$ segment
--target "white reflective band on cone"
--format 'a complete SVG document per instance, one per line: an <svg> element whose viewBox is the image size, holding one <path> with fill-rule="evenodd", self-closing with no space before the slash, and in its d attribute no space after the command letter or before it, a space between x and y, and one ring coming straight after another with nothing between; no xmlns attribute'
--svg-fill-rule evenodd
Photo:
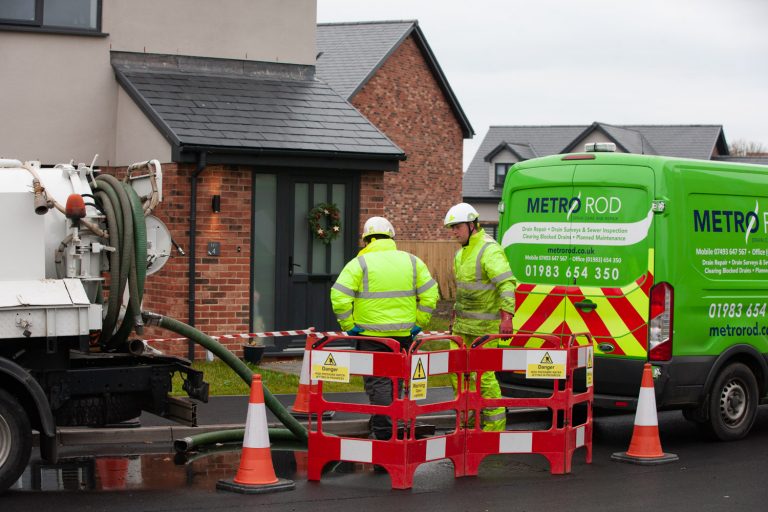
<svg viewBox="0 0 768 512"><path fill-rule="evenodd" d="M532 433L528 433L501 433L499 437L499 453L532 453Z"/></svg>
<svg viewBox="0 0 768 512"><path fill-rule="evenodd" d="M372 463L372 442L368 441L345 439L341 439L340 450L340 459L342 460L364 462Z"/></svg>
<svg viewBox="0 0 768 512"><path fill-rule="evenodd" d="M270 446L267 423L266 409L264 403L249 403L246 422L246 430L243 441L243 448L269 448Z"/></svg>
<svg viewBox="0 0 768 512"><path fill-rule="evenodd" d="M310 370L309 366L310 362L310 355L308 350L304 350L304 353L302 362L302 366L300 376L299 384L309 385L310 383L309 374L310 376Z"/></svg>
<svg viewBox="0 0 768 512"><path fill-rule="evenodd" d="M446 448L446 437L441 437L439 438L433 438L427 440L426 449L426 459L427 461L445 458Z"/></svg>
<svg viewBox="0 0 768 512"><path fill-rule="evenodd" d="M638 405L634 424L637 426L657 426L658 424L657 414L655 402L655 393L654 388L641 387L639 395Z"/></svg>

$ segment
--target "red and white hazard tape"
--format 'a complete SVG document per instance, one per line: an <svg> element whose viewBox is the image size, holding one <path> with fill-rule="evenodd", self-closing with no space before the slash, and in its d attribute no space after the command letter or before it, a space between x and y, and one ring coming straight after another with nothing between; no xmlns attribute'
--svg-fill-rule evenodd
<svg viewBox="0 0 768 512"><path fill-rule="evenodd" d="M274 331L234 334L214 336L208 336L214 340L227 339L240 339L293 336L306 335L312 334L321 337L328 336L346 336L346 332L340 332L330 331L324 332L316 331L312 326L310 328L298 330ZM147 343L151 343L187 340L189 338L183 337L177 338L160 338L144 340ZM418 336L445 335L451 334L447 331L422 331Z"/></svg>

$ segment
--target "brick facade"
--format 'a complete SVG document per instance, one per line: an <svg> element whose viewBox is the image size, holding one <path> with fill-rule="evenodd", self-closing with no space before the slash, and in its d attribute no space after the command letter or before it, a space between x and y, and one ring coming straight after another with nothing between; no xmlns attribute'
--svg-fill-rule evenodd
<svg viewBox="0 0 768 512"><path fill-rule="evenodd" d="M412 36L409 36L395 51L352 100L352 104L407 154L407 160L400 163L400 172L384 172L380 189L372 176L364 175L361 185L361 223L370 215L382 215L377 190L383 190L383 214L394 224L399 240L446 240L451 238L441 224L446 211L461 200L463 138L461 126Z"/></svg>
<svg viewBox="0 0 768 512"><path fill-rule="evenodd" d="M250 316L251 190L252 177L250 168L234 166L209 166L199 176L197 197L196 282L195 327L209 335L248 333ZM147 278L143 310L156 312L188 323L190 177L194 172L194 166L188 165L164 164L163 169L164 200L154 213L166 224L174 240L188 253L183 256L173 250L171 258L159 272ZM153 343L158 349L179 355L187 355L187 342L174 341ZM177 334L162 329L152 328L145 331L144 338L176 338ZM218 241L221 245L220 257L207 256L208 241ZM239 354L242 342L238 340L220 340L227 348ZM211 197L217 194L221 196L221 213L212 213ZM195 359L203 358L205 353L202 347L196 346Z"/></svg>

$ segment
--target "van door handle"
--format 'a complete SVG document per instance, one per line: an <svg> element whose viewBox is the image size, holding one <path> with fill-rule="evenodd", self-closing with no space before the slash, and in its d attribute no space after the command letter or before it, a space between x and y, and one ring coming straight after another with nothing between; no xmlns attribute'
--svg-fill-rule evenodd
<svg viewBox="0 0 768 512"><path fill-rule="evenodd" d="M294 267L302 267L300 266L302 265L293 263L293 256L289 256L288 261L288 274L291 278L294 274Z"/></svg>
<svg viewBox="0 0 768 512"><path fill-rule="evenodd" d="M586 313L589 313L593 311L597 308L597 304L589 299L584 300L576 303L574 305Z"/></svg>

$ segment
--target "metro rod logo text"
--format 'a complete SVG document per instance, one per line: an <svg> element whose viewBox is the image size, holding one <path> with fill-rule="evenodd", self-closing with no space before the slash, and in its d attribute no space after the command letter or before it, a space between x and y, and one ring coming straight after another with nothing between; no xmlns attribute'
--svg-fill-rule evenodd
<svg viewBox="0 0 768 512"><path fill-rule="evenodd" d="M527 213L567 213L568 215L580 212L584 207L584 212L588 214L617 214L622 208L621 198L614 196L607 197L601 196L594 197L588 196L582 199L580 194L575 197L564 197L560 196L528 198L527 203Z"/></svg>
<svg viewBox="0 0 768 512"><path fill-rule="evenodd" d="M756 202L754 211L694 209L693 216L694 232L717 233L745 233L745 242L749 235L759 232L759 210L757 202ZM768 233L768 212L763 212L763 230Z"/></svg>

